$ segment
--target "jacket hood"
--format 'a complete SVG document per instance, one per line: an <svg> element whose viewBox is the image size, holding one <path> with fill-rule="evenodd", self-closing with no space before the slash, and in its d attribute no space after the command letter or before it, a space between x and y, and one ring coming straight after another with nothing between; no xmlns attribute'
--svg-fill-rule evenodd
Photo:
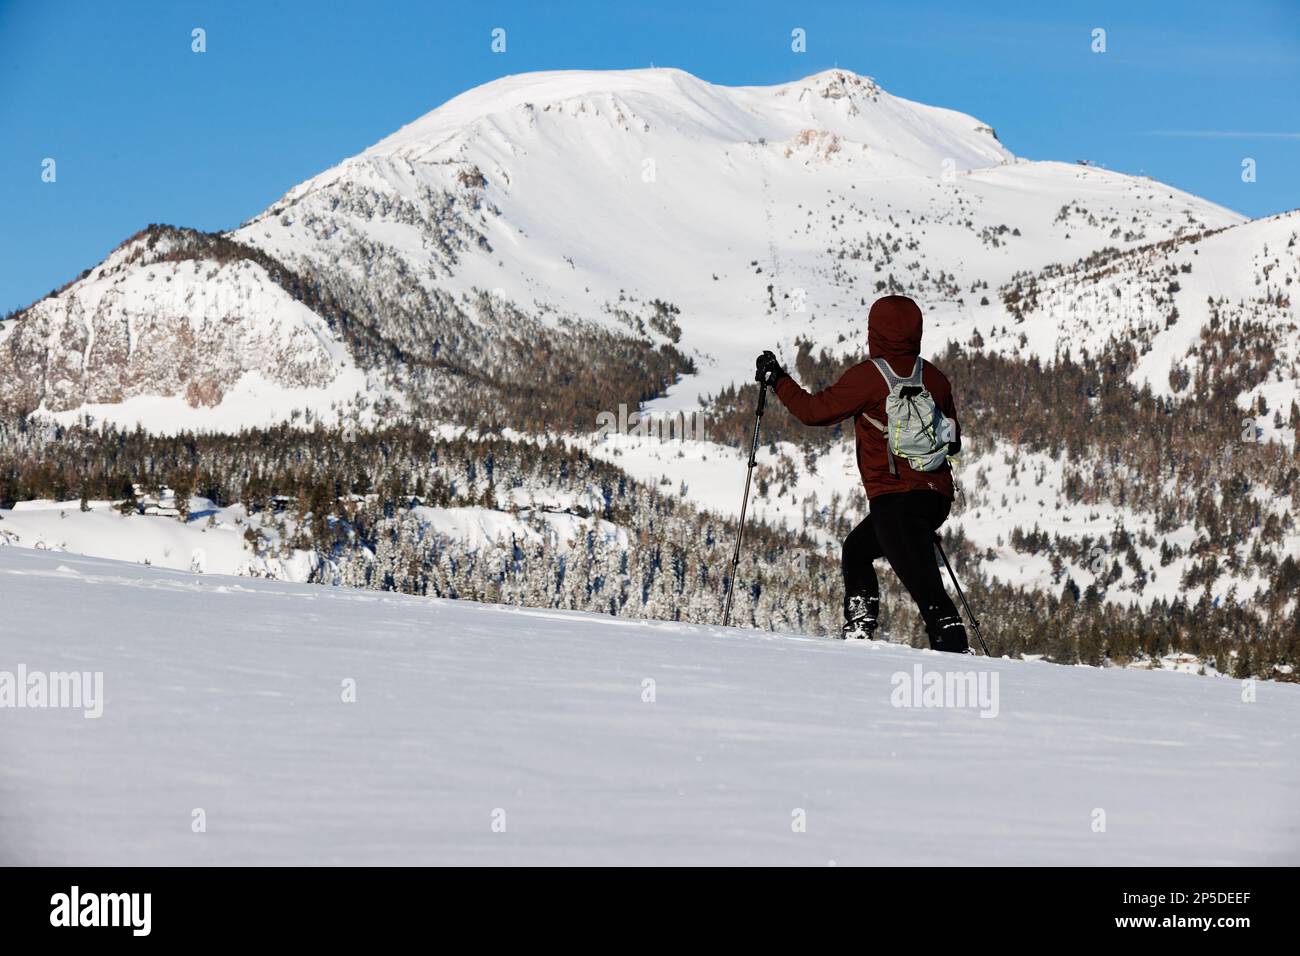
<svg viewBox="0 0 1300 956"><path fill-rule="evenodd" d="M900 295L889 295L876 300L870 308L868 323L868 344L870 357L905 358L919 356L922 333L922 314L918 305L908 297Z"/></svg>

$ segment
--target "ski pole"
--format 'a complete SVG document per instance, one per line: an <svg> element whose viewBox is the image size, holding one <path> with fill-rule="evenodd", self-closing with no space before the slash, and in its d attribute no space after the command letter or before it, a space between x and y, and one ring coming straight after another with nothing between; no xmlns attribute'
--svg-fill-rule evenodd
<svg viewBox="0 0 1300 956"><path fill-rule="evenodd" d="M765 406L767 385L760 380L760 392L756 409L754 429L751 445L736 541L731 562L731 575L724 609L723 626L728 626L736 583L736 574L743 536L748 498L753 470L756 464L756 455L759 442L761 421Z"/></svg>
<svg viewBox="0 0 1300 956"><path fill-rule="evenodd" d="M984 656L991 656L980 630L978 621L973 614L968 603L965 598L942 546L940 537L935 533L934 538L935 546L948 572L956 590L962 605L971 624Z"/></svg>

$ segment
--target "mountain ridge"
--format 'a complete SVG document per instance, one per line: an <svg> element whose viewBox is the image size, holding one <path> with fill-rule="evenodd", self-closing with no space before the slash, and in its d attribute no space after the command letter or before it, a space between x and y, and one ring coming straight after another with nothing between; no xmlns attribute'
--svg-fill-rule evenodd
<svg viewBox="0 0 1300 956"><path fill-rule="evenodd" d="M999 144L989 124L959 112L894 98L871 79L838 68L774 86L718 87L676 69L564 71L506 77L465 92L298 186L225 236L276 260L353 317L387 359L343 349L368 375L364 393L403 403L503 375L473 304L484 296L535 323L543 336L563 321L591 322L624 339L629 350L678 346L696 367L650 407L691 407L744 374L730 348L741 328L791 349L793 327L827 348L852 336L870 299L884 291L906 291L923 303L933 347L991 329L1007 313L981 289L1109 245L1128 249L1147 241L1240 223L1241 217L1168 187L1092 167L1020 160ZM14 338L0 332L0 365L17 378L72 362L55 334L46 352L28 342L22 363L13 360ZM71 312L95 311L93 284L112 257L57 293ZM651 299L675 307L678 338L671 341L645 326ZM73 389L47 410L71 414L78 408ZM88 391L84 403L113 418L113 404ZM602 396L608 408L642 395ZM174 397L179 383L160 378L159 390ZM639 320L618 317L630 303L643 312ZM274 412L286 416L293 400L286 395ZM468 378L446 369L453 367L479 370ZM180 300L205 301L196 287ZM235 362L227 376L250 372Z"/></svg>

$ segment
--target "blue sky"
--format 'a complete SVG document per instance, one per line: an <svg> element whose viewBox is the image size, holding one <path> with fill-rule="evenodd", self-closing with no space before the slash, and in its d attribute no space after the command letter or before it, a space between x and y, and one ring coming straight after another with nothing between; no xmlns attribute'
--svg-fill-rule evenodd
<svg viewBox="0 0 1300 956"><path fill-rule="evenodd" d="M835 65L872 76L895 95L968 112L990 123L1013 152L1032 159L1091 160L1124 172L1142 172L1255 217L1300 206L1300 0L1212 2L995 2L968 0L820 3L596 2L247 2L243 0L0 0L0 313L28 304L97 262L120 241L152 221L212 230L230 228L261 210L293 185L358 151L460 92L504 74L550 69L674 66L723 84L765 84L791 80ZM492 53L489 34L495 26L507 29L507 52ZM790 30L807 30L807 53L790 52ZM191 29L206 29L207 53L191 52ZM1241 161L1256 159L1257 181L1242 183ZM1106 30L1106 53L1091 51L1093 29ZM42 161L57 161L57 182L42 182Z"/></svg>

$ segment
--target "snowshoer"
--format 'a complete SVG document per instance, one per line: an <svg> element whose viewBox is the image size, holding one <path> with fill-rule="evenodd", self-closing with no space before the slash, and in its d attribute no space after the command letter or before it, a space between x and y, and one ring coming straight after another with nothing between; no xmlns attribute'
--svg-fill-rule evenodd
<svg viewBox="0 0 1300 956"><path fill-rule="evenodd" d="M878 299L868 312L868 360L849 368L836 383L812 395L791 378L769 350L757 359L757 371L795 418L810 426L827 426L854 419L857 463L869 502L869 515L850 533L843 544L844 620L840 637L871 638L879 623L879 588L872 562L884 556L922 613L931 648L944 651L968 652L967 631L944 588L935 555L934 533L947 518L953 501L953 478L948 458L960 451L960 435L950 383L940 370L919 356L922 333L922 312L916 303L906 296L891 295Z"/></svg>

